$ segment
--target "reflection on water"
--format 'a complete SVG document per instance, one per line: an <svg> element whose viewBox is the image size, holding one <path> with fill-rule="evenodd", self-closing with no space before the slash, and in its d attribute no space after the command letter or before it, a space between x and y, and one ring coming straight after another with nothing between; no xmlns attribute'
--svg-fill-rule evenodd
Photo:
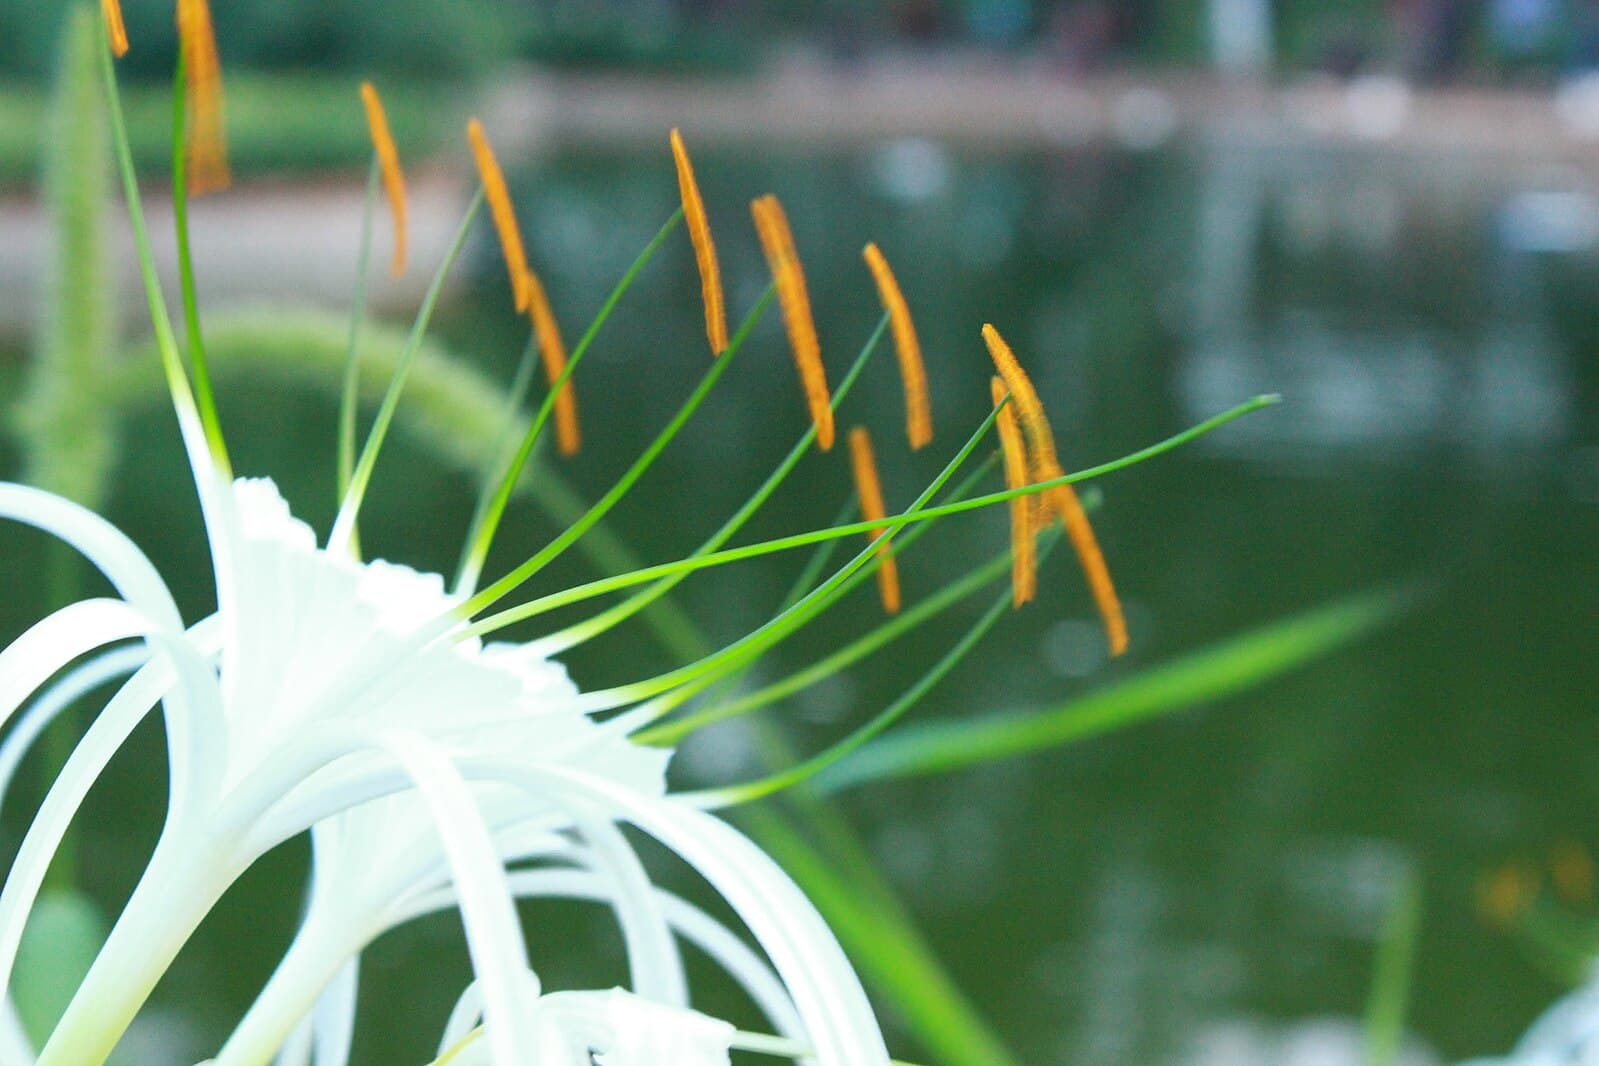
<svg viewBox="0 0 1599 1066"><path fill-rule="evenodd" d="M927 349L940 442L925 455L879 448L889 502L902 504L986 409L988 367L977 328L995 321L1034 370L1071 464L1109 459L1260 391L1282 391L1289 401L1178 456L1111 478L1098 528L1129 608L1135 648L1125 661L1107 665L1081 579L1059 561L1045 573L1042 601L1008 622L915 713L928 718L1052 703L1235 631L1385 580L1427 576L1440 591L1397 631L1248 697L1054 754L964 775L863 789L846 803L953 972L1031 1063L1356 1063L1374 939L1391 888L1408 869L1425 878L1427 902L1414 1007L1418 1064L1502 1049L1558 988L1475 916L1470 890L1481 868L1574 838L1594 847L1595 559L1599 559L1599 331L1592 192L1585 175L1476 173L1380 159L1245 151L1222 143L1140 155L1082 153L1019 160L965 157L927 140L905 140L856 155L697 150L734 307L748 307L766 279L744 204L767 189L783 196L805 257L829 365L836 376L880 312L859 249L875 238L895 264ZM803 428L803 408L776 323L765 323L752 350L612 523L648 559L682 554L740 502ZM597 494L669 416L705 365L697 285L686 241L646 274L597 344L578 381L589 432L570 478ZM676 202L665 150L648 158L568 153L526 171L519 184L532 254L572 335ZM971 620L971 612L782 709L800 743L816 747L889 700ZM330 408L318 399L286 397L282 417L242 417L234 445L241 469L270 456L292 471L329 470ZM743 632L779 601L797 563L781 559L684 585L683 601L714 635ZM521 340L488 245L478 248L479 288L445 316L455 342L507 376ZM912 599L1006 542L1003 515L987 515L930 537L900 565ZM849 489L841 456L809 460L751 535L812 527L832 513ZM160 531L188 510L181 478L160 491L131 468L112 517L162 558ZM569 666L584 685L626 680L661 660L639 636L574 652ZM768 681L875 621L870 595L761 666ZM887 360L871 368L843 415L886 433L899 422L899 384ZM744 773L735 729L689 745L679 771L715 779ZM383 944L370 973L373 998L406 1001L405 962L437 937ZM415 521L410 558L446 560L460 532ZM432 1017L369 1039L363 1062L393 1061L404 1040L437 1027ZM88 858L127 850L124 831L107 823L90 831ZM390 472L376 495L439 481L413 452L417 472ZM174 447L165 418L136 422L137 446ZM533 545L548 531L523 510L508 537ZM550 982L596 959L557 947ZM386 529L395 504L375 498L372 529ZM249 995L248 975L205 1002ZM0 607L8 633L30 612Z"/></svg>

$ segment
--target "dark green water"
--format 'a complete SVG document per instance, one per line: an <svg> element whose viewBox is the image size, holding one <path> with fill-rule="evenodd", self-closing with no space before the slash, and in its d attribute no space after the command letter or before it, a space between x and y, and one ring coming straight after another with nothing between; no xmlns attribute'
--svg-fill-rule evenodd
<svg viewBox="0 0 1599 1066"><path fill-rule="evenodd" d="M1443 1059L1501 1050L1561 986L1475 912L1478 873L1509 859L1539 862L1563 839L1594 846L1595 634L1599 548L1599 291L1592 248L1542 250L1582 228L1581 202L1523 195L1571 189L1576 178L1215 150L971 160L910 142L854 155L698 153L734 309L748 307L766 280L743 205L764 190L782 195L806 261L826 359L837 377L879 315L859 247L875 238L896 266L928 353L939 442L915 457L902 447L899 385L888 354L873 364L842 418L872 426L891 506L907 502L986 410L989 367L977 330L987 320L1004 330L1041 387L1069 466L1111 459L1261 391L1282 391L1288 401L1186 451L1106 480L1097 529L1130 612L1133 652L1108 666L1080 577L1062 553L1044 571L1040 601L1009 620L915 712L928 719L1055 703L1247 628L1395 579L1429 578L1438 592L1394 629L1241 699L981 772L859 789L844 804L954 974L1028 1063L1290 1062L1282 1040L1307 1039L1306 1023L1359 1017L1369 984L1375 932L1398 874L1413 868L1426 882L1412 1025ZM646 559L683 554L737 506L803 428L803 405L774 315L707 406L610 523ZM578 375L587 447L566 474L596 496L668 418L706 365L696 277L682 238L641 279ZM665 151L650 157L565 154L520 176L523 225L570 339L676 202ZM208 1034L251 994L294 921L300 853L272 856L221 912L170 980L166 1000ZM196 613L206 608L203 551L167 414L136 414L110 515L147 548ZM298 510L326 528L331 407L322 397L224 395L238 468L277 476ZM467 488L404 442L381 472L367 528L374 551L427 568L451 567L470 500ZM457 982L415 988L416 966L461 967L453 926L441 921L383 942L371 956L367 1000L415 1004L362 1034L363 1062L407 1061L442 1021ZM817 748L892 698L975 617L976 607L780 708L800 743ZM157 737L99 794L82 861L88 883L115 899L159 815ZM685 584L682 600L713 638L733 639L770 613L799 562L782 559ZM474 287L446 313L442 333L505 378L522 340L488 244L476 248ZM614 947L597 915L559 910L564 926L533 925L534 958L550 980L614 980ZM953 523L900 562L910 600L1006 545L1003 515ZM843 451L807 461L750 535L773 535L826 522L849 490ZM668 662L641 631L600 641L568 660L585 687L649 675ZM876 603L864 594L787 645L760 668L774 678L873 623ZM726 731L688 745L679 779L733 780L748 770ZM527 506L514 512L501 561L548 538L551 527ZM16 589L40 545L5 534L6 586ZM1 625L15 633L40 607L8 595ZM588 572L574 560L551 584Z"/></svg>

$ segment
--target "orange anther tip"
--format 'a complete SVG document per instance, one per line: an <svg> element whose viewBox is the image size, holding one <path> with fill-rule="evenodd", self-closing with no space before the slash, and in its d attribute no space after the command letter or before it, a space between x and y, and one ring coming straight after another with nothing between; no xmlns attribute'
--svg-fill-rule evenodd
<svg viewBox="0 0 1599 1066"><path fill-rule="evenodd" d="M862 253L873 275L881 301L889 316L905 393L907 436L910 447L915 451L930 442L933 435L929 388L919 342L907 303L889 264L875 243L868 243Z"/></svg>
<svg viewBox="0 0 1599 1066"><path fill-rule="evenodd" d="M708 341L713 355L719 355L727 348L728 338L724 296L716 251L703 201L686 147L677 128L670 130L670 141L676 169L682 205L700 275Z"/></svg>
<svg viewBox="0 0 1599 1066"><path fill-rule="evenodd" d="M804 276L785 213L775 195L766 195L752 202L751 208L761 245L774 278L792 351L801 380L816 433L817 445L824 451L831 449L834 438L834 424L830 398Z"/></svg>

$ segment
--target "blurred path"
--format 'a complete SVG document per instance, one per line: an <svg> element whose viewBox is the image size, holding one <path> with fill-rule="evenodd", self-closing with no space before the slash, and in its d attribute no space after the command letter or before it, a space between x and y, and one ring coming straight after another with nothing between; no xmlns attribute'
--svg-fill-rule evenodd
<svg viewBox="0 0 1599 1066"><path fill-rule="evenodd" d="M1217 150L1314 162L1322 156L1359 156L1495 187L1512 186L1557 166L1599 186L1599 78L1555 92L1466 88L1414 91L1395 78L1313 79L1278 85L1189 74L1073 76L1045 63L1006 64L989 57L878 59L849 65L790 58L757 77L733 81L523 70L492 85L478 107L504 159L524 162L569 146L663 147L667 128L681 125L696 144L781 142L804 147L848 146L904 136L926 137L976 151L1045 151L1100 144L1140 150L1189 141ZM208 305L245 300L299 300L343 308L352 289L363 189L359 174L321 180L247 183L196 204L193 214L198 275ZM464 156L414 176L411 206L414 269L398 283L387 278L387 215L379 222L372 295L375 308L403 313L414 308L467 200L470 175ZM29 327L46 245L42 213L30 199L0 199L0 337L23 335ZM122 267L122 301L132 315L141 306L125 233L115 259ZM170 269L170 213L151 195L151 222Z"/></svg>

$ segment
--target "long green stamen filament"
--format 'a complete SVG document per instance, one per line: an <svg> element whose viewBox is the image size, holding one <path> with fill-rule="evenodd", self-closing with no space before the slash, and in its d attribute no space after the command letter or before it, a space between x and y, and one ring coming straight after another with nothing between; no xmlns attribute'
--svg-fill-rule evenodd
<svg viewBox="0 0 1599 1066"><path fill-rule="evenodd" d="M989 632L1012 608L1012 597L1007 589L939 660L897 698L871 719L825 750L785 770L751 782L682 795L684 801L714 807L750 802L803 783L847 757L880 735L906 714L981 642ZM991 584L1009 572L1010 560L1009 552L972 574L968 581L982 574L987 579L981 584ZM1044 542L1039 553L1040 562L1058 545L1061 531L1053 528L1043 534Z"/></svg>
<svg viewBox="0 0 1599 1066"><path fill-rule="evenodd" d="M457 592L464 594L474 590L500 522L522 472L555 408L556 401L593 341L644 268L664 245L684 216L680 207L662 226L620 279L568 357L562 371L554 381L513 458L495 485L486 485L472 526L469 530L456 585Z"/></svg>
<svg viewBox="0 0 1599 1066"><path fill-rule="evenodd" d="M659 564L573 586L482 618L464 629L463 635L481 635L556 609L679 573L704 569L882 529L904 526L988 507L1018 497L1037 494L1062 485L1078 483L1113 473L1183 446L1236 419L1280 402L1280 396L1263 394L1162 441L1118 459L1057 478L913 512L909 510L874 522L855 522L715 552L699 557Z"/></svg>
<svg viewBox="0 0 1599 1066"><path fill-rule="evenodd" d="M872 629L869 633L778 681L733 700L701 710L683 719L634 733L632 738L639 743L671 746L701 728L760 708L787 697L839 672L919 627L990 584L1009 568L1009 551L979 566L964 576L948 583L931 596L918 601L914 606Z"/></svg>
<svg viewBox="0 0 1599 1066"><path fill-rule="evenodd" d="M468 567L471 550L486 519L495 491L515 464L518 452L513 447L513 431L517 426L518 416L531 390L534 373L539 364L540 353L536 334L531 331L506 395L502 429L485 456L486 464L467 534L463 540L462 554L457 567L457 589L460 590ZM557 390L551 390L550 397L557 396Z"/></svg>
<svg viewBox="0 0 1599 1066"><path fill-rule="evenodd" d="M592 618L532 642L530 651L546 657L552 656L605 632L629 618L668 592L686 578L686 574L664 579ZM816 433L812 424L766 480L729 519L697 548L690 558L699 557L719 548L735 535L771 496L813 445ZM832 394L831 405L835 412L876 350L888 324L886 315L869 338L844 378Z"/></svg>
<svg viewBox="0 0 1599 1066"><path fill-rule="evenodd" d="M188 215L187 169L189 162L187 121L186 62L181 49L174 80L172 170L172 192L181 299L190 364L192 368L195 397L202 428L212 456L223 476L231 476L231 469L217 412L200 323L192 256Z"/></svg>
<svg viewBox="0 0 1599 1066"><path fill-rule="evenodd" d="M833 604L837 597L832 594L856 573L879 559L883 544L892 542L900 528L891 528L794 605L727 646L695 662L648 679L609 689L595 690L580 697L575 704L588 712L608 710L671 690L681 684L700 681L731 666L749 662L802 627ZM902 516L924 510L949 479L961 468L995 423L996 416L992 411L966 443Z"/></svg>
<svg viewBox="0 0 1599 1066"><path fill-rule="evenodd" d="M426 335L431 315L450 272L464 246L472 225L483 203L483 195L480 190L473 198L435 275L420 307L404 349L399 356L394 373L354 470L328 541L330 549L343 550L351 545L358 512L373 471L378 454L392 420L412 362Z"/></svg>
<svg viewBox="0 0 1599 1066"><path fill-rule="evenodd" d="M337 470L337 489L340 500L347 494L352 479L356 456L356 426L358 409L359 349L360 332L365 316L373 222L381 179L381 161L374 151L366 188L360 233L354 291L351 306L347 349L339 405Z"/></svg>
<svg viewBox="0 0 1599 1066"><path fill-rule="evenodd" d="M716 675L680 687L630 709L626 715L626 727L635 740L644 743L673 743L677 732L688 733L688 729L678 730L677 723L637 733L632 730L659 720L700 694L714 687L727 687L753 665L752 661L726 668ZM779 614L788 609L815 586L832 552L840 542L832 539L820 545L779 606ZM944 497L947 501L966 498L995 465L996 457L990 457ZM874 561L854 573L830 593L835 601L851 593L855 587L874 576L879 561ZM904 552L933 527L925 523L900 532L893 545L896 555ZM724 714L716 710L714 719L702 720L700 714L694 715L695 728L753 709L761 704L745 705L741 698L739 710ZM825 672L830 673L875 649L874 645L847 659L829 657L834 666ZM834 524L845 521L855 509L856 498L853 491ZM761 691L767 697L762 703L778 698L773 685ZM868 634L859 644L870 642L874 634ZM812 674L811 680L820 680L824 673Z"/></svg>
<svg viewBox="0 0 1599 1066"><path fill-rule="evenodd" d="M706 398L739 353L753 329L772 301L775 290L769 287L745 318L722 356L714 361L694 391L667 425L604 496L544 548L506 575L459 606L454 613L461 618L468 618L507 595L564 552L618 503L675 437ZM558 384L551 395L559 391Z"/></svg>
<svg viewBox="0 0 1599 1066"><path fill-rule="evenodd" d="M194 412L196 408L194 397L179 351L161 286L143 209L110 46L100 49L101 76L106 94L116 157L141 277L156 343L175 406L179 409Z"/></svg>

